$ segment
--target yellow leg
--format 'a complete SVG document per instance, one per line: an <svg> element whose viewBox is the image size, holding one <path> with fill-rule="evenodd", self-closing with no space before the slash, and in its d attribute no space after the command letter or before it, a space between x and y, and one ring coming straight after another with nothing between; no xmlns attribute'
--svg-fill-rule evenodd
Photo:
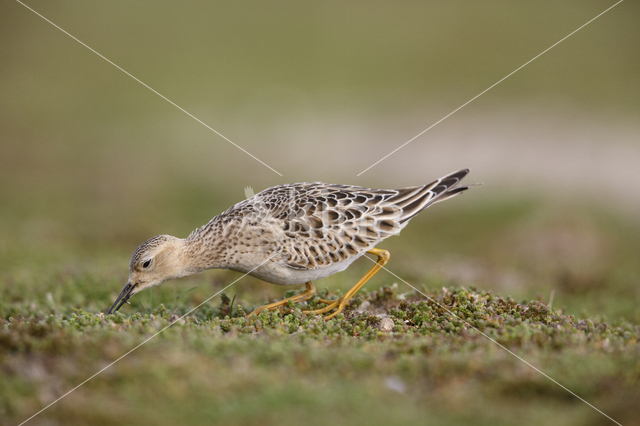
<svg viewBox="0 0 640 426"><path fill-rule="evenodd" d="M378 258L375 265L345 294L335 301L320 300L320 302L329 304L326 307L311 311L303 311L304 313L316 315L326 313L336 308L335 312L324 317L325 321L334 317L341 312L342 312L351 299L363 285L387 263L390 257L389 251L373 248L366 253L375 254Z"/></svg>
<svg viewBox="0 0 640 426"><path fill-rule="evenodd" d="M284 299L280 301L257 308L246 317L248 318L254 315L259 315L264 309L272 310L282 306L286 306L289 301L296 303L308 300L314 296L316 292L316 290L312 282L305 283L306 289L305 291L297 295Z"/></svg>

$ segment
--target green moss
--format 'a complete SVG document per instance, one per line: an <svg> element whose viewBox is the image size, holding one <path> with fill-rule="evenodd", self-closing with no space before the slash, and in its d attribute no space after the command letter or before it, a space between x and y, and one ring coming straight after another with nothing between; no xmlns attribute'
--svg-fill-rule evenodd
<svg viewBox="0 0 640 426"><path fill-rule="evenodd" d="M38 317L1 320L0 339L3 368L0 401L5 419L21 420L39 406L35 391L55 378L61 391L69 389L174 321L173 325L76 392L83 400L112 404L118 410L78 410L70 397L42 415L52 421L73 418L80 422L112 422L125 413L135 417L143 412L142 424L174 418L176 409L190 422L199 423L212 416L226 423L276 423L285 417L305 419L331 419L338 411L345 418L364 419L373 424L418 416L426 410L442 421L460 421L470 415L480 400L484 404L482 419L493 418L487 408L503 410L498 423L517 419L513 406L530 419L537 419L537 410L558 414L576 409L576 418L596 418L569 394L479 333L486 334L601 408L617 411L610 392L630 403L640 382L638 326L621 320L614 324L579 319L534 300L524 305L487 292L461 288L449 288L427 294L403 294L403 299L379 296L393 294L391 286L361 295L361 302L329 321L303 314L299 306L290 306L247 319L242 309L237 316L220 318L221 309L202 310L180 320L162 304L148 314L93 314L80 310L67 315L49 314ZM380 319L373 312L383 308L396 325L391 333L378 330ZM385 377L397 377L408 390L405 395L396 394L385 385ZM151 404L166 416L163 420L145 408ZM25 368L36 368L41 376L24 375ZM369 310L360 313L353 308L367 301Z"/></svg>

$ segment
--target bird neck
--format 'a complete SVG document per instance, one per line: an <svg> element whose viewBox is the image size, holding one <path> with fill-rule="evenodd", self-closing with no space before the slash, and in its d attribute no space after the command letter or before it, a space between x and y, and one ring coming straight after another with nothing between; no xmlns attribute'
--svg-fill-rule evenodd
<svg viewBox="0 0 640 426"><path fill-rule="evenodd" d="M224 243L225 239L221 238L223 228L214 222L215 218L206 225L192 232L184 241L184 251L189 267L195 269L194 273L201 272L207 269L222 268L226 268L225 255L226 249Z"/></svg>

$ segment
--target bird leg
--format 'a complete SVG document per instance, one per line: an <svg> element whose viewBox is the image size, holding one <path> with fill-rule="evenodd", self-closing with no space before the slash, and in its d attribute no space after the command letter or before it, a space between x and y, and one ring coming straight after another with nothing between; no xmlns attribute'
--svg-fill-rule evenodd
<svg viewBox="0 0 640 426"><path fill-rule="evenodd" d="M378 258L375 265L346 293L341 297L334 301L319 299L320 302L328 304L326 307L320 309L309 311L303 311L304 313L316 315L325 313L330 311L336 309L334 313L324 316L324 320L330 320L342 311L346 306L350 300L369 279L374 275L388 262L390 255L388 251L380 249L373 248L366 253L375 254Z"/></svg>
<svg viewBox="0 0 640 426"><path fill-rule="evenodd" d="M315 294L316 290L311 281L305 283L306 289L305 291L299 294L282 300L278 302L273 303L257 308L247 316L247 318L251 317L255 315L259 315L264 309L271 310L287 305L289 301L296 303L308 300L312 298Z"/></svg>

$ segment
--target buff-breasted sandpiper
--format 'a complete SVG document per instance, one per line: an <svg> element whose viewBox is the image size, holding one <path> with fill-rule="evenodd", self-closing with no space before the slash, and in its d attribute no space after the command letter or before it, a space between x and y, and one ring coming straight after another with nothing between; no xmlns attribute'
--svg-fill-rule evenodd
<svg viewBox="0 0 640 426"><path fill-rule="evenodd" d="M320 309L304 312L308 314L326 314L325 319L333 318L344 309L355 294L389 260L389 251L373 248L382 240L400 232L416 214L433 204L451 198L469 188L458 185L468 172L465 168L426 185L393 190L373 189L354 186L319 183L302 183L281 185L269 188L233 206L184 239L161 234L146 241L135 250L130 261L128 282L107 313L114 313L133 295L145 289L175 278L192 275L213 268L229 269L245 273L274 284L289 286L306 284L306 290L298 295L256 309L249 316L271 309L311 299L316 293L312 281L323 278L345 269L366 252L377 256L377 262L350 290L337 300L318 300L327 305Z"/></svg>

